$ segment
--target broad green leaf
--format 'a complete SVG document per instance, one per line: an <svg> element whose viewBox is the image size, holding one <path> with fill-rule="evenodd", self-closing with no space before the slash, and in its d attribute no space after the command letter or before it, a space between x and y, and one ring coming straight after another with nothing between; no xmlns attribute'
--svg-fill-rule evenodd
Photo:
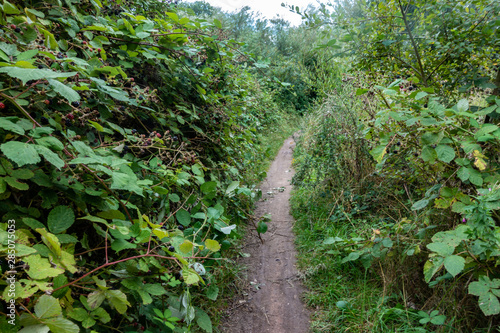
<svg viewBox="0 0 500 333"><path fill-rule="evenodd" d="M234 191L239 185L240 184L239 181L235 181L231 182L231 183L226 190L226 195L229 195L233 193Z"/></svg>
<svg viewBox="0 0 500 333"><path fill-rule="evenodd" d="M54 137L48 136L47 137L43 137L35 140L38 144L53 150L57 151L61 151L65 148L61 141Z"/></svg>
<svg viewBox="0 0 500 333"><path fill-rule="evenodd" d="M88 305L90 308L91 309L95 309L99 307L106 298L106 297L103 290L99 290L92 292L88 295L87 300Z"/></svg>
<svg viewBox="0 0 500 333"><path fill-rule="evenodd" d="M12 15L19 14L20 12L20 11L16 6L5 0L4 0L3 5L3 12L8 15Z"/></svg>
<svg viewBox="0 0 500 333"><path fill-rule="evenodd" d="M434 257L427 260L427 261L424 265L424 278L427 283L429 283L434 275L442 268L444 262L444 258L440 257Z"/></svg>
<svg viewBox="0 0 500 333"><path fill-rule="evenodd" d="M211 284L207 289L205 293L206 293L207 298L214 301L216 300L218 296L219 290L218 286L215 284Z"/></svg>
<svg viewBox="0 0 500 333"><path fill-rule="evenodd" d="M22 81L24 85L29 81L34 80L46 79L57 78L65 78L73 76L77 74L77 72L56 72L51 70L45 69L33 69L14 67L0 67L0 73L5 73L10 76L18 79Z"/></svg>
<svg viewBox="0 0 500 333"><path fill-rule="evenodd" d="M12 171L11 176L18 179L22 179L25 180L30 179L34 177L34 173L31 170L27 169L17 169Z"/></svg>
<svg viewBox="0 0 500 333"><path fill-rule="evenodd" d="M185 240L179 247L180 251L184 253L185 254L191 253L193 249L194 246L193 243L187 240Z"/></svg>
<svg viewBox="0 0 500 333"><path fill-rule="evenodd" d="M36 324L38 325L33 325L27 326L20 330L18 333L46 333L50 331L50 328L47 326L43 324Z"/></svg>
<svg viewBox="0 0 500 333"><path fill-rule="evenodd" d="M3 181L9 185L11 187L15 188L19 190L25 191L29 189L29 185L25 183L20 182L16 179L8 176L3 178Z"/></svg>
<svg viewBox="0 0 500 333"><path fill-rule="evenodd" d="M182 225L184 226L188 226L191 222L191 217L189 212L183 209L180 209L176 214L177 221Z"/></svg>
<svg viewBox="0 0 500 333"><path fill-rule="evenodd" d="M485 295L480 296L478 302L479 302L479 306L480 308L486 316L496 315L500 313L500 303L498 299L495 295L491 293L488 293Z"/></svg>
<svg viewBox="0 0 500 333"><path fill-rule="evenodd" d="M44 320L44 323L50 328L51 332L56 333L79 333L79 327L75 324L69 320L64 318L65 317L59 316L61 317L55 317Z"/></svg>
<svg viewBox="0 0 500 333"><path fill-rule="evenodd" d="M176 194L175 193L171 193L170 195L169 193L169 200L175 203L180 201L180 197Z"/></svg>
<svg viewBox="0 0 500 333"><path fill-rule="evenodd" d="M47 224L50 231L55 234L60 233L68 229L75 221L75 216L73 211L70 207L66 206L58 206L51 210L48 216L48 220Z"/></svg>
<svg viewBox="0 0 500 333"><path fill-rule="evenodd" d="M436 151L438 160L439 160L445 163L450 163L455 157L455 152L453 148L447 145L439 144L435 149Z"/></svg>
<svg viewBox="0 0 500 333"><path fill-rule="evenodd" d="M35 145L30 144L17 141L10 141L0 145L0 149L5 155L8 158L20 166L28 164L35 164L40 163L41 159L38 154L36 149L34 147Z"/></svg>
<svg viewBox="0 0 500 333"><path fill-rule="evenodd" d="M100 307L98 308L92 312L92 315L97 316L100 322L101 321L103 323L107 323L112 320L109 314L104 308Z"/></svg>
<svg viewBox="0 0 500 333"><path fill-rule="evenodd" d="M196 321L200 328L202 328L205 332L210 333L212 333L212 323L210 318L207 313L202 310L197 308L196 311Z"/></svg>
<svg viewBox="0 0 500 333"><path fill-rule="evenodd" d="M45 158L45 160L46 160L60 170L63 166L64 168L65 163L58 155L51 150L43 146L39 145L34 146L37 152Z"/></svg>
<svg viewBox="0 0 500 333"><path fill-rule="evenodd" d="M446 317L445 315L437 315L439 316L434 316L430 321L432 324L437 325L443 325L445 323Z"/></svg>
<svg viewBox="0 0 500 333"><path fill-rule="evenodd" d="M55 277L59 275L65 271L61 267L53 268L48 259L43 258L37 254L35 255L31 255L23 259L28 264L29 268L27 271L28 274L32 279L41 280L45 279L49 277Z"/></svg>
<svg viewBox="0 0 500 333"><path fill-rule="evenodd" d="M111 243L111 247L114 251L118 252L121 251L125 249L130 249L137 248L137 245L126 241L127 240L121 239L116 239Z"/></svg>
<svg viewBox="0 0 500 333"><path fill-rule="evenodd" d="M205 247L210 250L210 251L215 252L219 251L221 247L218 241L209 239L205 240Z"/></svg>
<svg viewBox="0 0 500 333"><path fill-rule="evenodd" d="M57 80L53 79L48 79L49 84L52 86L53 90L59 94L71 103L72 102L79 101L80 99L80 95L76 91L64 84Z"/></svg>
<svg viewBox="0 0 500 333"><path fill-rule="evenodd" d="M450 255L444 259L444 265L447 271L454 277L460 273L464 269L465 265L465 259L462 257L455 255Z"/></svg>
<svg viewBox="0 0 500 333"><path fill-rule="evenodd" d="M201 190L204 194L208 194L216 190L217 186L217 183L214 181L209 181L211 182L207 182L203 184L202 184L200 188Z"/></svg>
<svg viewBox="0 0 500 333"><path fill-rule="evenodd" d="M413 210L419 210L424 208L429 204L429 200L427 199L423 199L414 203L411 208Z"/></svg>
<svg viewBox="0 0 500 333"><path fill-rule="evenodd" d="M458 170L457 175L462 181L467 181L469 179L470 175L470 173L467 167L462 167Z"/></svg>
<svg viewBox="0 0 500 333"><path fill-rule="evenodd" d="M427 245L427 248L436 253L444 257L451 256L449 255L453 254L455 248L447 244L441 243L431 243Z"/></svg>
<svg viewBox="0 0 500 333"><path fill-rule="evenodd" d="M267 232L268 228L267 224L265 222L261 221L260 220L257 226L257 232L259 233L263 233Z"/></svg>
<svg viewBox="0 0 500 333"><path fill-rule="evenodd" d="M370 89L363 88L359 88L356 90L356 94L357 96L362 95L368 92L369 90Z"/></svg>
<svg viewBox="0 0 500 333"><path fill-rule="evenodd" d="M34 307L35 314L38 318L43 319L54 317L62 315L62 309L57 299L51 296L47 295L42 295L38 300Z"/></svg>
<svg viewBox="0 0 500 333"><path fill-rule="evenodd" d="M466 112L469 108L469 103L467 99L461 99L457 104L456 106L458 111L461 112Z"/></svg>
<svg viewBox="0 0 500 333"><path fill-rule="evenodd" d="M382 242L383 246L387 248L392 248L393 244L393 241L389 238L384 238Z"/></svg>
<svg viewBox="0 0 500 333"><path fill-rule="evenodd" d="M25 131L22 127L7 119L2 117L1 119L0 117L0 128L2 128L6 130L20 135L24 135Z"/></svg>
<svg viewBox="0 0 500 333"><path fill-rule="evenodd" d="M426 162L434 163L437 158L437 154L436 150L427 145L422 148L422 150L421 155L422 159Z"/></svg>
<svg viewBox="0 0 500 333"><path fill-rule="evenodd" d="M182 269L181 273L185 283L189 285L198 283L200 280L200 278L198 274L191 268L186 268Z"/></svg>
<svg viewBox="0 0 500 333"><path fill-rule="evenodd" d="M105 296L106 298L110 303L120 314L124 314L127 310L127 306L131 306L131 304L129 303L125 294L119 290L106 290L105 292Z"/></svg>
<svg viewBox="0 0 500 333"><path fill-rule="evenodd" d="M382 145L378 146L369 152L377 162L381 162L381 161L387 152L387 148L386 145Z"/></svg>

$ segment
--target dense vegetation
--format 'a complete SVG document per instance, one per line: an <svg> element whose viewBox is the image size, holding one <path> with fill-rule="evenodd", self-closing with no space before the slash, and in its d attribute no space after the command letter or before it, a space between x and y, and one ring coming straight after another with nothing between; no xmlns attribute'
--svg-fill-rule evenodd
<svg viewBox="0 0 500 333"><path fill-rule="evenodd" d="M13 327L2 314L1 332L190 332L213 332L221 309L232 294L238 270L230 260L246 225L250 225L252 203L261 196L254 185L264 177L267 163L293 128L296 115L303 115L302 135L296 150L293 205L303 279L309 290L304 299L315 309L311 324L313 332L491 332L499 323L500 308L499 237L500 66L500 3L486 0L351 0L304 10L291 5L289 9L303 16L304 24L295 28L282 19L267 19L245 7L231 14L202 2L186 4L167 0L3 1L0 18L0 186L1 313L8 314L7 304L14 299L18 316ZM14 229L16 263L12 264Z"/></svg>
<svg viewBox="0 0 500 333"><path fill-rule="evenodd" d="M252 201L260 196L252 187L265 173L265 159L272 155L262 137L287 118L274 101L271 93L249 70L254 61L241 50L240 43L228 37L219 20L198 18L169 2L145 1L3 1L0 19L0 215L0 249L2 255L0 332L77 332L81 331L156 332L212 331L213 305L220 293L225 298L232 272L226 261L234 242L242 234L238 226L249 217ZM17 303L15 326L8 323L9 302ZM274 141L287 134L280 130Z"/></svg>
<svg viewBox="0 0 500 333"><path fill-rule="evenodd" d="M311 305L323 307L314 317L313 330L319 332L336 331L383 332L490 332L498 326L500 274L497 267L500 246L498 209L500 201L498 152L500 147L499 110L499 3L490 1L411 1L389 0L385 1L346 1L309 13L306 18L311 28L323 31L329 38L317 47L335 49L337 58L352 61L352 65L336 66L344 77L331 87L331 95L307 119L306 128L296 155L297 174L294 181L299 186L294 199L294 213L298 220L297 229L307 284L312 292L306 297Z"/></svg>

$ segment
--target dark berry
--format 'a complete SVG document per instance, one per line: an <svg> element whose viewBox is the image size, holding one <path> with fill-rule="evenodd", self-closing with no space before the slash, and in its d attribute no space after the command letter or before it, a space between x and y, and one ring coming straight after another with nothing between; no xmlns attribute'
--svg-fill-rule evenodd
<svg viewBox="0 0 500 333"><path fill-rule="evenodd" d="M177 228L182 231L186 228L185 227L181 225L180 224Z"/></svg>
<svg viewBox="0 0 500 333"><path fill-rule="evenodd" d="M417 153L412 154L416 157L420 156L417 154L419 153Z"/></svg>
<svg viewBox="0 0 500 333"><path fill-rule="evenodd" d="M57 55L57 57L58 59L62 59L63 58L63 54L59 52Z"/></svg>
<svg viewBox="0 0 500 333"><path fill-rule="evenodd" d="M129 150L129 148L126 144L123 149L124 152L125 150L125 152Z"/></svg>
<svg viewBox="0 0 500 333"><path fill-rule="evenodd" d="M397 146L401 146L401 142L397 142L396 144Z"/></svg>
<svg viewBox="0 0 500 333"><path fill-rule="evenodd" d="M74 107L79 107L80 106L80 102L78 101L74 101L70 104Z"/></svg>
<svg viewBox="0 0 500 333"><path fill-rule="evenodd" d="M438 146L435 144L434 144L430 147L435 148Z"/></svg>
<svg viewBox="0 0 500 333"><path fill-rule="evenodd" d="M121 106L120 109L120 111L125 111L125 106Z"/></svg>
<svg viewBox="0 0 500 333"><path fill-rule="evenodd" d="M47 118L45 117L41 117L41 123L42 125L46 125L50 123L49 122Z"/></svg>
<svg viewBox="0 0 500 333"><path fill-rule="evenodd" d="M77 167L77 165L75 164L70 164L69 167L73 169Z"/></svg>
<svg viewBox="0 0 500 333"><path fill-rule="evenodd" d="M17 27L14 29L16 33L20 33L21 31L22 30L18 27Z"/></svg>
<svg viewBox="0 0 500 333"><path fill-rule="evenodd" d="M139 96L139 100L143 100L145 98L143 96Z"/></svg>
<svg viewBox="0 0 500 333"><path fill-rule="evenodd" d="M68 119L73 120L74 119L74 115L72 114L68 114L67 117Z"/></svg>
<svg viewBox="0 0 500 333"><path fill-rule="evenodd" d="M138 132L136 129L132 129L132 133L134 134Z"/></svg>
<svg viewBox="0 0 500 333"><path fill-rule="evenodd" d="M65 122L66 126L71 126L72 124L71 120L67 119L66 120Z"/></svg>
<svg viewBox="0 0 500 333"><path fill-rule="evenodd" d="M178 139L178 137L177 136L173 136L172 139L173 141L177 141Z"/></svg>
<svg viewBox="0 0 500 333"><path fill-rule="evenodd" d="M38 65L38 69L42 69L45 67L42 65Z"/></svg>
<svg viewBox="0 0 500 333"><path fill-rule="evenodd" d="M168 249L169 252L174 252L175 250L176 249L172 246L171 245Z"/></svg>

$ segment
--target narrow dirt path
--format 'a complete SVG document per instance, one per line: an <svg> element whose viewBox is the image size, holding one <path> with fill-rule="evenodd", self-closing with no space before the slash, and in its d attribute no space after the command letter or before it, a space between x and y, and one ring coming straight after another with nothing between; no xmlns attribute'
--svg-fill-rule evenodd
<svg viewBox="0 0 500 333"><path fill-rule="evenodd" d="M266 332L281 333L307 333L309 329L309 314L301 300L301 295L304 290L298 278L298 272L295 266L296 260L296 252L294 246L294 235L292 231L293 219L289 212L289 203L291 187L290 182L294 173L291 167L293 150L295 143L292 136L285 141L267 174L267 179L261 184L262 200L257 203L256 216L260 217L270 212L272 219L268 224L268 230L263 236L264 244L257 238L255 230L249 231L242 251L251 255L239 260L247 269L248 284L243 297L235 302L227 314L227 319L222 328L222 332L229 333L262 333Z"/></svg>

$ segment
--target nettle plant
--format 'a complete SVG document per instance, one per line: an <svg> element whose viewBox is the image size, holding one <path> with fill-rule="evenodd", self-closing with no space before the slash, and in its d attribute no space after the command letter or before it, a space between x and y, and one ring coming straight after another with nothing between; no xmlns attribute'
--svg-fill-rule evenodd
<svg viewBox="0 0 500 333"><path fill-rule="evenodd" d="M420 197L420 201L409 198L409 204L414 213L395 223L388 223L375 230L368 238L362 237L351 239L328 238L324 245L333 245L350 253L343 261L361 260L366 267L370 266L374 259L383 258L398 251L404 256L410 256L420 253L425 247L428 251L428 259L425 263L423 272L425 281L431 286L450 280L466 282L472 280L468 285L469 293L479 297L479 306L485 315L500 314L498 270L496 268L500 253L500 229L498 225L500 202L499 172L500 126L484 121L487 115L500 111L500 99L493 96L489 98L491 105L485 108L470 106L467 99L462 99L452 107L445 107L433 93L432 88L424 88L408 93L401 88L403 80L397 80L387 87L375 86L373 90L385 106L365 128L366 137L375 143L370 152L377 163L376 168L378 175L398 181L414 196ZM434 229L438 230L427 245L426 233ZM369 89L358 89L357 95L365 94Z"/></svg>
<svg viewBox="0 0 500 333"><path fill-rule="evenodd" d="M239 46L235 41L223 40L218 20L210 22L179 17L170 4L145 1L132 2L114 1L107 2L76 0L63 3L56 1L2 2L0 19L0 212L3 221L16 220L16 298L18 317L15 326L7 324L4 315L0 321L1 332L60 332L103 331L112 328L122 331L185 332L197 325L206 332L212 332L211 317L196 304L217 300L219 290L216 282L222 251L230 247L237 223L243 219L254 192L240 184L245 166L252 162L238 156L254 149L255 125L263 122L264 113L245 113L245 107L251 107L246 88L253 89L250 76L238 68L234 52ZM0 253L7 253L7 223L0 223ZM10 269L2 258L2 282ZM0 288L2 302L8 300L5 285Z"/></svg>

